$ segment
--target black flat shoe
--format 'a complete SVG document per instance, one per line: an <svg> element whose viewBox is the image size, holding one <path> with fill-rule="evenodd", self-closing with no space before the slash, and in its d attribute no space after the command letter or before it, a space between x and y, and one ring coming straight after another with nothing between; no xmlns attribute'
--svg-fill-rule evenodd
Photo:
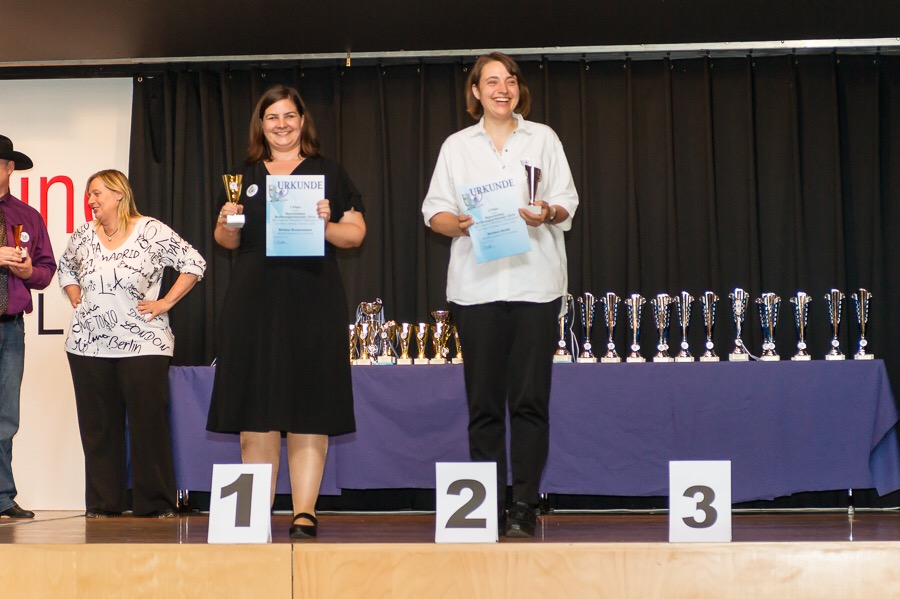
<svg viewBox="0 0 900 599"><path fill-rule="evenodd" d="M289 536L293 539L299 539L316 538L317 536L318 521L316 517L308 513L302 512L295 515L293 519L292 524L289 530ZM307 519L313 523L310 525L296 523L298 519Z"/></svg>
<svg viewBox="0 0 900 599"><path fill-rule="evenodd" d="M31 511L23 509L14 502L11 507L1 512L0 513L0 517L5 517L15 519L29 519L34 518L35 514Z"/></svg>
<svg viewBox="0 0 900 599"><path fill-rule="evenodd" d="M537 518L534 507L528 504L521 502L516 502L509 508L508 521L505 535L509 538L530 538L534 537Z"/></svg>
<svg viewBox="0 0 900 599"><path fill-rule="evenodd" d="M112 518L117 518L122 516L122 512L118 512L100 509L92 509L85 512L85 518L91 519Z"/></svg>

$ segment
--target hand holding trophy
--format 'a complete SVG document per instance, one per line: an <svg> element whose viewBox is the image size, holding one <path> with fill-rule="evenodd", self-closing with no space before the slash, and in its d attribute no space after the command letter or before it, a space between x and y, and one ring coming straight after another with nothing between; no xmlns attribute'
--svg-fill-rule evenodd
<svg viewBox="0 0 900 599"><path fill-rule="evenodd" d="M245 223L245 217L241 212L241 207L237 206L241 196L242 186L242 174L223 174L223 181L226 191L228 204L234 207L234 212L224 210L226 218L225 227L233 229L239 229L243 227Z"/></svg>

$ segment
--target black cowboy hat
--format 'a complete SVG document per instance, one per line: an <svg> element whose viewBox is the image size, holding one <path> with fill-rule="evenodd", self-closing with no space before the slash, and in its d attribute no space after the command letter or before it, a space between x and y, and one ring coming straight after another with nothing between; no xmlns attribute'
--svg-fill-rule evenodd
<svg viewBox="0 0 900 599"><path fill-rule="evenodd" d="M31 159L23 153L13 150L13 142L7 137L0 134L0 159L14 161L16 170L27 170L33 168L33 163Z"/></svg>

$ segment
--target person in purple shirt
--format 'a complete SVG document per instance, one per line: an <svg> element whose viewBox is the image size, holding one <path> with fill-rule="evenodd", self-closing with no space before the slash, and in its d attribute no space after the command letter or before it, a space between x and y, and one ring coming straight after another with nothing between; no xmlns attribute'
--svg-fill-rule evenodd
<svg viewBox="0 0 900 599"><path fill-rule="evenodd" d="M34 518L34 512L20 508L15 501L17 493L11 467L13 437L18 432L20 391L24 367L24 341L25 333L23 315L33 311L31 289L46 289L56 271L56 264L46 226L39 212L10 194L10 178L14 170L29 170L34 164L26 155L13 149L13 142L7 137L0 134L0 217L0 255L0 517L17 518Z"/></svg>

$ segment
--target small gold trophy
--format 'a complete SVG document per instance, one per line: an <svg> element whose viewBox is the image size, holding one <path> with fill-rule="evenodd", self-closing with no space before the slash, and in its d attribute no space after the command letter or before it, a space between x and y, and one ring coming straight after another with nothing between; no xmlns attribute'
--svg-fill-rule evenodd
<svg viewBox="0 0 900 599"><path fill-rule="evenodd" d="M23 225L13 225L12 228L14 241L16 249L20 250L22 262L27 258L27 249L21 246L21 240Z"/></svg>
<svg viewBox="0 0 900 599"><path fill-rule="evenodd" d="M452 335L454 339L456 348L456 353L455 357L451 358L451 364L463 364L463 356L462 347L457 327L454 324L452 327Z"/></svg>
<svg viewBox="0 0 900 599"><path fill-rule="evenodd" d="M235 205L239 202L241 196L242 186L242 174L223 174L223 181L226 191L228 202ZM225 227L236 229L242 228L245 223L245 216L242 214L236 214L232 215L227 215Z"/></svg>
<svg viewBox="0 0 900 599"><path fill-rule="evenodd" d="M405 322L400 324L399 333L399 339L401 354L396 363L399 365L409 365L413 364L413 360L409 355L409 349L412 336L414 330L411 324Z"/></svg>
<svg viewBox="0 0 900 599"><path fill-rule="evenodd" d="M430 360L426 355L426 347L429 331L431 327L428 323L418 323L415 328L415 337L417 348L417 357L414 359L413 364L429 364Z"/></svg>
<svg viewBox="0 0 900 599"><path fill-rule="evenodd" d="M354 364L356 357L358 336L357 338L357 328L355 324L349 324L349 359L351 364Z"/></svg>

